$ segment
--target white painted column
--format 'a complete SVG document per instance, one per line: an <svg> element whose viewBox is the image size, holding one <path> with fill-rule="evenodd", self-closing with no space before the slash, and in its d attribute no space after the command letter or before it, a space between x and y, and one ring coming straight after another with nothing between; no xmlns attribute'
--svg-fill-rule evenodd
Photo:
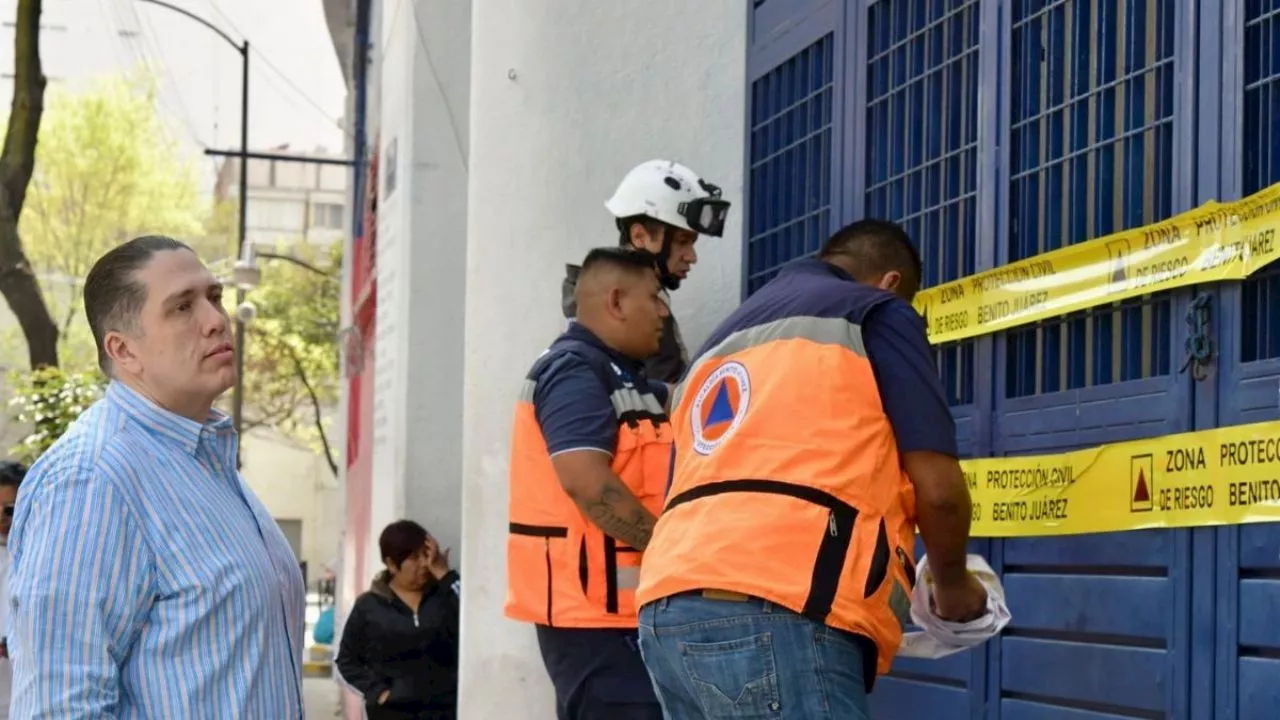
<svg viewBox="0 0 1280 720"><path fill-rule="evenodd" d="M720 184L739 208L742 197L746 4L738 0L648 0L641 2L474 0L472 18L471 133L466 274L465 378L463 424L463 610L460 718L538 720L555 717L552 692L537 650L533 627L504 620L508 456L513 407L522 380L533 360L564 327L559 300L565 262L579 262L591 246L616 244L617 232L602 204L627 169L644 160L671 156ZM738 300L740 225L736 218L726 238L702 242L703 260L689 284L676 295L676 313L686 304L702 311L683 322L697 329L687 340L694 345Z"/></svg>
<svg viewBox="0 0 1280 720"><path fill-rule="evenodd" d="M411 107L412 155L405 155L402 168L409 182L405 200L410 204L406 272L409 313L408 337L402 391L406 396L404 449L405 515L422 523L446 545L454 549L452 562L458 564L461 539L463 363L463 308L466 273L467 174L466 161L469 133L471 26L471 3L467 0L405 0L398 22L412 39L413 65Z"/></svg>
<svg viewBox="0 0 1280 720"><path fill-rule="evenodd" d="M459 560L461 539L463 322L466 240L468 114L470 81L470 2L458 0L388 0L382 6L382 45L373 51L381 59L379 124L380 150L378 264L378 341L376 353L375 452L369 567L380 567L376 538L386 524L401 517L417 520L452 549L455 566Z"/></svg>

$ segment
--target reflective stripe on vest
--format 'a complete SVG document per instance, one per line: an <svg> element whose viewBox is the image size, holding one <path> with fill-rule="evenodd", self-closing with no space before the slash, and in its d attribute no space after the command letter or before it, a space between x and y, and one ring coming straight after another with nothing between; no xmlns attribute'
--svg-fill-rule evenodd
<svg viewBox="0 0 1280 720"><path fill-rule="evenodd" d="M817 621L871 638L879 672L885 672L898 647L909 606L914 535L914 493L900 466L892 430L883 411L859 325L842 318L793 316L738 330L698 358L673 396L672 427L676 451L670 496L647 551L637 595L641 603L692 590L721 589L763 598Z"/></svg>
<svg viewBox="0 0 1280 720"><path fill-rule="evenodd" d="M601 628L632 628L636 626L634 594L639 580L640 552L616 541L591 524L561 486L536 419L533 403L538 369L548 363L538 363L523 387L517 404L511 456L508 555L508 591L504 614L516 620L562 627ZM606 385L620 427L611 465L612 470L652 513L660 512L667 478L671 444L670 428L662 405L647 387L640 389L618 369L605 361L606 371L597 372Z"/></svg>

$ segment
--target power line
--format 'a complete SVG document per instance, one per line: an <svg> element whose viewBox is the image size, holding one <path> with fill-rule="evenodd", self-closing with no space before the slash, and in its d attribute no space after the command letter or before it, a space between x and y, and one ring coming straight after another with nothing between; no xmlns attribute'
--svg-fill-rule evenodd
<svg viewBox="0 0 1280 720"><path fill-rule="evenodd" d="M353 133L349 130L342 127L341 123L300 87L285 73L263 52L254 44L250 42L250 51L255 55L297 95L304 100L327 120L344 133L348 139L354 139ZM248 38L247 34L243 32L219 6L216 0L209 0L210 7L236 34L243 38Z"/></svg>
<svg viewBox="0 0 1280 720"><path fill-rule="evenodd" d="M135 16L138 20L144 46L147 54L153 62L148 62L147 65L159 65L164 75L168 80L182 119L191 138L198 145L203 147L204 143L195 128L195 122L182 94L181 86L168 63L163 60L163 50L160 45L159 36L148 17L135 6L133 10Z"/></svg>

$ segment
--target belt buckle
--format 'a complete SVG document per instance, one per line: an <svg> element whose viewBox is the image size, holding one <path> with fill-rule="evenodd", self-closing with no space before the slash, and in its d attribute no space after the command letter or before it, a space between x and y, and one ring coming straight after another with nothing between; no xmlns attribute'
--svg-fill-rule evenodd
<svg viewBox="0 0 1280 720"><path fill-rule="evenodd" d="M708 599L732 602L747 602L751 597L745 594L736 592L716 589L703 589L701 592L702 597Z"/></svg>

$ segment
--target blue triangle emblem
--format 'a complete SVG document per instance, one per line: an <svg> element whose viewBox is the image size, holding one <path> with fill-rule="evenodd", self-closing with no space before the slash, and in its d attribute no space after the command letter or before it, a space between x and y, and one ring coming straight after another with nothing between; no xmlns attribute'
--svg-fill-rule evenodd
<svg viewBox="0 0 1280 720"><path fill-rule="evenodd" d="M716 392L715 397L704 421L704 426L708 427L733 420L735 415L729 399L727 381L722 381Z"/></svg>

